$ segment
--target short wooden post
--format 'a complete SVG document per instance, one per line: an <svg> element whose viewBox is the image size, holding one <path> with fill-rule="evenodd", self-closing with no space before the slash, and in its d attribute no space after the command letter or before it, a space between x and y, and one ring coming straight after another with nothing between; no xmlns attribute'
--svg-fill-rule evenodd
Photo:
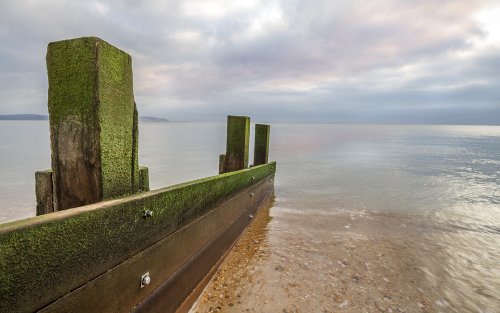
<svg viewBox="0 0 500 313"><path fill-rule="evenodd" d="M87 37L49 43L46 58L49 84L48 99L52 157L54 210L61 210L84 205L137 192L145 183L139 184L138 147L138 119L132 87L132 60L128 54L96 37Z"/></svg>
<svg viewBox="0 0 500 313"><path fill-rule="evenodd" d="M147 167L140 166L139 169L139 187L140 191L148 191L150 190L149 183L149 171Z"/></svg>
<svg viewBox="0 0 500 313"><path fill-rule="evenodd" d="M250 124L250 118L245 116L227 116L227 131L226 154L220 156L219 165L219 172L223 173L240 170L248 167L249 144Z"/></svg>
<svg viewBox="0 0 500 313"><path fill-rule="evenodd" d="M36 207L36 215L41 215L53 212L54 211L53 198L53 189L52 170L48 170L44 171L39 171L35 172L35 177Z"/></svg>
<svg viewBox="0 0 500 313"><path fill-rule="evenodd" d="M225 154L221 154L219 157L219 174L225 173L225 166L226 156Z"/></svg>
<svg viewBox="0 0 500 313"><path fill-rule="evenodd" d="M255 134L254 157L254 165L259 165L268 163L269 144L270 134L270 126L262 124L255 124Z"/></svg>

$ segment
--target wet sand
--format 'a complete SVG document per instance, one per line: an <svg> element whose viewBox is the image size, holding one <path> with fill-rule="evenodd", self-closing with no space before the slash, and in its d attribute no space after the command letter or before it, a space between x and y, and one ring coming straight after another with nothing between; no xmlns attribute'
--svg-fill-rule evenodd
<svg viewBox="0 0 500 313"><path fill-rule="evenodd" d="M446 229L428 225L410 216L383 214L365 214L314 212L305 214L275 207L262 210L237 243L204 291L191 311L196 312L431 312L494 312L497 299L485 303L482 309L460 296L460 288L445 271L439 272L440 267L447 267L447 261L440 247L433 244L437 236Z"/></svg>

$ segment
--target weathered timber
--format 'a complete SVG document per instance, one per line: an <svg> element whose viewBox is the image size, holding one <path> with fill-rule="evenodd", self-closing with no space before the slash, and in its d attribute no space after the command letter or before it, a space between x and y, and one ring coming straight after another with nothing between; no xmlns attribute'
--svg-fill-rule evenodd
<svg viewBox="0 0 500 313"><path fill-rule="evenodd" d="M50 123L55 210L63 210L133 193L138 191L139 171L137 153L137 116L132 87L132 58L126 53L96 37L86 37L49 43L46 58L49 84L48 97L49 119Z"/></svg>
<svg viewBox="0 0 500 313"><path fill-rule="evenodd" d="M199 251L175 273L158 288L142 303L133 312L150 312L154 311L163 312L178 312L177 310L183 303L183 299L188 298L198 284L201 283L206 275L214 275L212 269L219 264L219 261L231 247L247 225L251 222L250 216L254 215L267 198L271 197L273 189L271 181L267 180L240 195L242 199L234 199L240 203L233 204L241 210L239 216L228 223L222 233L211 236L211 241ZM255 195L251 202L247 201L251 192Z"/></svg>
<svg viewBox="0 0 500 313"><path fill-rule="evenodd" d="M40 309L80 287L210 211L215 207L242 190L268 178L275 174L275 162L251 168L219 175L153 191L136 194L121 198L0 225L0 307L0 312L32 312ZM152 210L154 215L148 219L144 217L144 210ZM138 284L138 280L130 283Z"/></svg>
<svg viewBox="0 0 500 313"><path fill-rule="evenodd" d="M227 250L250 221L249 215L254 214L263 201L270 197L273 187L269 179L265 179L259 183L246 188L214 209L122 263L92 280L43 309L42 313L55 312L129 312L132 308L136 307L135 311L146 312L174 312ZM140 288L140 277L148 271L151 281L149 285ZM97 292L103 289L107 292ZM252 193L255 197L248 197Z"/></svg>
<svg viewBox="0 0 500 313"><path fill-rule="evenodd" d="M220 173L223 173L240 170L248 167L249 144L250 128L250 118L245 116L227 116L227 134L226 151L223 162L223 166L219 165ZM222 155L219 160L222 161Z"/></svg>
<svg viewBox="0 0 500 313"><path fill-rule="evenodd" d="M149 183L149 171L147 167L140 166L139 169L139 190L142 191L148 191L150 190Z"/></svg>
<svg viewBox="0 0 500 313"><path fill-rule="evenodd" d="M255 134L254 157L254 165L264 164L268 162L269 147L270 133L270 126L262 124L255 124Z"/></svg>
<svg viewBox="0 0 500 313"><path fill-rule="evenodd" d="M221 174L225 173L225 164L226 156L225 154L221 154L220 156L219 154L219 174Z"/></svg>
<svg viewBox="0 0 500 313"><path fill-rule="evenodd" d="M50 43L47 52L47 66L49 81L49 115L52 156L52 170L35 172L37 207L37 217L0 225L0 312L142 312L187 310L257 210L272 197L276 162L268 163L269 125L256 129L256 149L254 157L262 164L248 169L248 157L250 122L248 117L228 116L226 154L220 155L219 170L222 174L149 192L149 170L138 166L138 114L133 95L131 56L94 36Z"/></svg>
<svg viewBox="0 0 500 313"><path fill-rule="evenodd" d="M44 171L39 171L35 172L35 181L36 207L36 215L41 215L49 213L54 212L53 199L53 189L52 170L48 170Z"/></svg>

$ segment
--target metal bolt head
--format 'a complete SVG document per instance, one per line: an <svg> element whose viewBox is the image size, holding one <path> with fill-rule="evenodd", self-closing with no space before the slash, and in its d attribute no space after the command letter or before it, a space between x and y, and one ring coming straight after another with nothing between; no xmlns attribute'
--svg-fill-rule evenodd
<svg viewBox="0 0 500 313"><path fill-rule="evenodd" d="M145 218L150 217L154 216L153 215L153 211L149 210L145 210L143 214L143 215Z"/></svg>
<svg viewBox="0 0 500 313"><path fill-rule="evenodd" d="M141 280L141 288L143 288L145 286L150 284L151 280L150 275L149 277L149 272L145 273L147 274L142 275Z"/></svg>

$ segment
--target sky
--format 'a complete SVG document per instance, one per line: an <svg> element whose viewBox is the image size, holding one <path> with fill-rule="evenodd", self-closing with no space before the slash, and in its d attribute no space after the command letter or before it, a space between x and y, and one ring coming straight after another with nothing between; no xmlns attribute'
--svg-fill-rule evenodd
<svg viewBox="0 0 500 313"><path fill-rule="evenodd" d="M145 0L99 1L29 0L0 0L0 114L36 113L47 114L47 77L45 59L47 44L53 41L88 36L97 36L129 53L133 58L134 92L140 115L162 117L177 121L225 121L226 114L247 115L260 122L484 124L500 125L500 1L464 0L376 0L296 0L280 1L272 0L220 1L198 0L175 1Z"/></svg>

